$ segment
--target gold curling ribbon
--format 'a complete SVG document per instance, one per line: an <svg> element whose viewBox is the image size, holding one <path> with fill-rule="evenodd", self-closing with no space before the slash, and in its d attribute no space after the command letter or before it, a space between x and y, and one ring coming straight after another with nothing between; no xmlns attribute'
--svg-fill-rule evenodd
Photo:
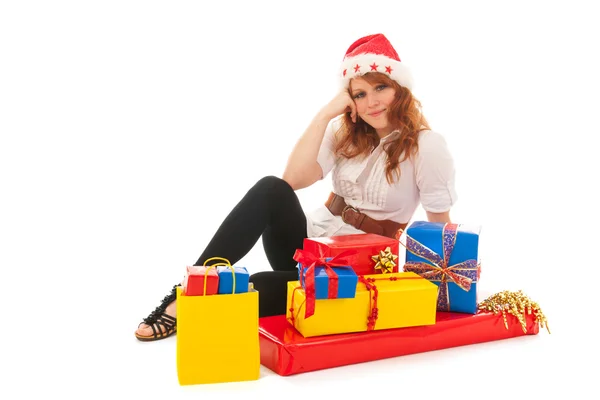
<svg viewBox="0 0 600 400"><path fill-rule="evenodd" d="M504 291L494 294L478 304L478 309L487 312L491 312L495 315L502 314L506 329L508 329L508 324L506 314L510 314L516 317L519 321L524 333L527 333L526 326L526 314L535 315L535 322L545 329L550 333L548 322L539 305L519 290L518 292Z"/></svg>

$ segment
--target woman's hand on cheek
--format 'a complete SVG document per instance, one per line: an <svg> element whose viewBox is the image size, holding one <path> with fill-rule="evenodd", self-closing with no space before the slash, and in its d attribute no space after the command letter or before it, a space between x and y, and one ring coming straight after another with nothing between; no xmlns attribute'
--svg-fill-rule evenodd
<svg viewBox="0 0 600 400"><path fill-rule="evenodd" d="M345 90L343 90L334 97L321 111L328 119L332 119L344 113L349 112L351 113L350 117L355 124L357 117L356 106L354 102L349 93Z"/></svg>

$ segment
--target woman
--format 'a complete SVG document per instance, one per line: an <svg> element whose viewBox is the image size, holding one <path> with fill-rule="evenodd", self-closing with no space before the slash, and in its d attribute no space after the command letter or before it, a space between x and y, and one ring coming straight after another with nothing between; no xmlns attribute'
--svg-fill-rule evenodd
<svg viewBox="0 0 600 400"><path fill-rule="evenodd" d="M449 210L455 201L453 161L442 136L431 130L420 109L420 103L411 94L412 80L410 73L384 35L378 34L361 38L350 46L344 58L340 74L343 90L318 112L292 151L282 179L272 176L263 178L254 185L226 218L203 253L194 265L202 265L210 256L226 257L233 265L247 254L262 234L265 253L274 271L256 273L250 277L259 293L259 316L285 314L287 281L297 280L296 262L292 258L296 249L302 248L304 238L352 234L368 232L398 238L398 233L408 224L420 202L426 211L428 220L434 222L450 222ZM172 291L152 313L137 327L136 338L145 341L159 340L169 336L176 331L175 292L174 286ZM326 176L332 171L333 192L322 207L306 216L294 191L310 186Z"/></svg>

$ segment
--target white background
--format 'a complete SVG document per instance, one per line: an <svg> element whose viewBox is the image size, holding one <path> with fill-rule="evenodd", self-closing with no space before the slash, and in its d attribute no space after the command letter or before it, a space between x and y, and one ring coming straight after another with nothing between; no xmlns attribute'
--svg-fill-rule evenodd
<svg viewBox="0 0 600 400"><path fill-rule="evenodd" d="M112 396L166 399L229 395L254 398L297 398L337 392L341 398L397 396L459 398L527 398L552 394L591 397L592 372L580 363L597 359L598 198L594 193L600 170L594 141L598 135L598 23L590 2L372 1L269 2L265 1L104 1L5 1L0 4L0 286L4 311L0 316L2 391L15 390L10 398L52 394L67 398ZM458 201L451 214L455 222L481 225L482 294L521 289L540 304L550 320L550 334L434 352L283 378L262 367L260 381L235 384L181 387L176 383L175 337L156 343L140 343L132 335L137 325L183 275L185 266L195 261L227 213L261 176L282 174L289 152L316 112L336 93L338 66L348 46L361 36L384 32L415 76L415 91L433 128L445 136L456 161ZM330 179L296 193L307 210L322 204L330 190ZM241 263L254 272L269 269L260 242ZM424 219L421 208L414 219Z"/></svg>

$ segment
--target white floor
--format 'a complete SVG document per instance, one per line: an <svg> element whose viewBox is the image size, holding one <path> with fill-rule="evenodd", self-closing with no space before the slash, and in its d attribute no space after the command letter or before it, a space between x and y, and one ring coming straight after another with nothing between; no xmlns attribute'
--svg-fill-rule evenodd
<svg viewBox="0 0 600 400"><path fill-rule="evenodd" d="M28 315L14 314L22 324L8 333L9 340L4 340L2 361L7 379L2 385L2 391L17 393L20 399L52 393L71 398L141 397L154 399L175 398L197 398L201 396L239 396L245 398L302 398L324 394L350 398L362 398L369 395L384 396L418 396L422 398L437 398L442 392L445 398L468 399L473 398L526 399L556 395L569 395L575 398L596 398L588 393L595 376L593 372L598 349L589 311L576 310L549 291L539 291L536 295L549 319L552 335L543 329L536 335L413 355L285 377L281 377L262 366L259 381L182 387L178 384L175 360L176 336L152 344L136 341L133 332L139 320L149 312L169 286L169 282L146 279L142 265L122 272L119 282L102 277L102 269L97 270L97 281L106 284L107 290L71 290L60 296L70 306L64 309L61 305L40 301L20 302L30 310ZM79 287L83 288L91 284L92 275L85 273ZM49 333L45 326L55 326Z"/></svg>
<svg viewBox="0 0 600 400"><path fill-rule="evenodd" d="M551 313L550 328L555 332L549 335L545 329L537 335L437 351L284 377L280 376L261 366L261 378L255 382L210 385L191 387L178 387L175 364L176 338L153 344L135 343L122 344L129 358L144 360L135 374L130 373L122 378L128 388L134 389L149 382L157 382L153 385L159 399L161 394L186 398L205 393L230 394L253 398L265 397L270 398L303 398L321 393L350 398L362 398L371 394L383 398L394 394L400 396L418 396L422 398L437 398L443 391L444 397L453 399L486 398L511 398L526 399L540 396L576 394L584 398L595 398L587 393L592 373L580 366L583 360L576 360L585 353L587 345L573 341L568 332L572 331L557 314ZM591 344L594 338L584 333L576 340L583 341L587 337ZM155 357L165 363L161 366L153 361ZM123 366L123 374L127 373L131 366Z"/></svg>

